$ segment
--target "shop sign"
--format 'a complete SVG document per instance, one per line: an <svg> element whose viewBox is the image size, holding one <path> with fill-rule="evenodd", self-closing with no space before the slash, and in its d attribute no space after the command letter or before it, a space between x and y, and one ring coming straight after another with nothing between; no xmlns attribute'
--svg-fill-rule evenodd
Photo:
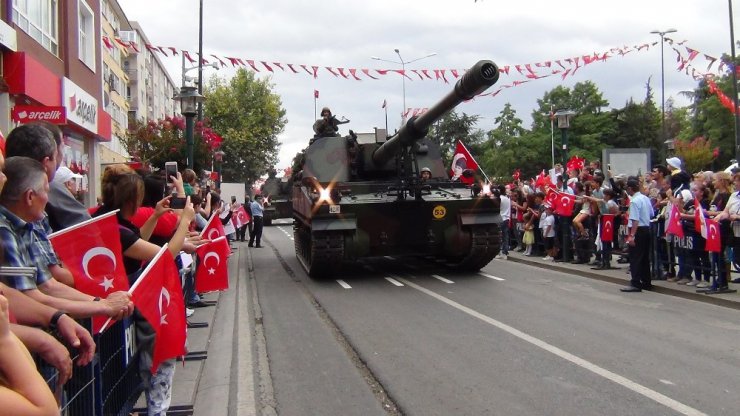
<svg viewBox="0 0 740 416"><path fill-rule="evenodd" d="M11 114L12 120L17 123L23 124L36 121L45 121L54 124L66 124L66 108L59 106L50 107L46 106L27 106L17 105L13 107Z"/></svg>
<svg viewBox="0 0 740 416"><path fill-rule="evenodd" d="M0 43L7 48L12 51L17 51L17 35L15 30L11 26L4 22L5 21L0 20Z"/></svg>
<svg viewBox="0 0 740 416"><path fill-rule="evenodd" d="M73 82L67 78L63 78L63 102L67 110L67 119L88 130L96 134L98 133L98 102L95 98Z"/></svg>

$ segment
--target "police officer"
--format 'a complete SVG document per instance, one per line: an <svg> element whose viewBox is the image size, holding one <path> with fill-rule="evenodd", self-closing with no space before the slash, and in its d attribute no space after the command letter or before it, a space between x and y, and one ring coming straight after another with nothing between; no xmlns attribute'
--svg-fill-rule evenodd
<svg viewBox="0 0 740 416"><path fill-rule="evenodd" d="M634 179L629 179L626 186L627 192L630 197L628 234L626 238L630 267L631 278L630 285L621 289L622 292L638 292L652 289L650 265L649 261L650 237L650 221L653 214L653 210L650 201L645 195L640 192L640 184L638 180Z"/></svg>
<svg viewBox="0 0 740 416"><path fill-rule="evenodd" d="M250 205L253 220L254 224L253 228L253 232L250 236L248 246L252 247L256 238L256 245L253 247L259 248L261 247L260 242L262 234L264 209L263 202L263 195L256 195L254 201Z"/></svg>

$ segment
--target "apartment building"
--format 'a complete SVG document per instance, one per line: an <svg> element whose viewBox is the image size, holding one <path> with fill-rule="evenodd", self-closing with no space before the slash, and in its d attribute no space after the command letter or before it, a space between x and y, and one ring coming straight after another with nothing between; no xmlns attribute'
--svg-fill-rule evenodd
<svg viewBox="0 0 740 416"><path fill-rule="evenodd" d="M124 62L129 54L129 49L115 40L120 37L121 29L130 27L127 17L116 0L103 0L102 7L102 34L104 38L102 45L103 73L103 102L106 112L112 116L112 136L110 142L101 143L101 164L123 163L129 160L128 154L120 140L126 136L128 129L128 118L129 106L127 93L129 83L129 79L124 69Z"/></svg>

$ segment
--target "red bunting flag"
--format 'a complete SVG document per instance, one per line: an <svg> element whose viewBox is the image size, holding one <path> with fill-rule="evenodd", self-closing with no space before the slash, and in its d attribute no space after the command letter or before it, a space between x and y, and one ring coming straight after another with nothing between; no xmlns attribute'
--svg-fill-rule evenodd
<svg viewBox="0 0 740 416"><path fill-rule="evenodd" d="M558 194L559 197L555 206L554 213L558 215L568 217L572 216L576 200L575 195L570 194L562 192Z"/></svg>
<svg viewBox="0 0 740 416"><path fill-rule="evenodd" d="M707 231L707 235L706 239L705 250L709 252L715 252L717 253L721 251L721 247L720 230L718 222L710 219L706 219Z"/></svg>
<svg viewBox="0 0 740 416"><path fill-rule="evenodd" d="M463 143L458 140L456 145L455 154L453 158L451 169L452 180L460 180L461 183L472 184L475 179L472 177L467 177L462 174L466 170L470 170L477 171L478 167L477 163Z"/></svg>
<svg viewBox="0 0 740 416"><path fill-rule="evenodd" d="M600 236L602 242L609 242L613 241L615 224L615 214L602 214L601 219L601 231Z"/></svg>
<svg viewBox="0 0 740 416"><path fill-rule="evenodd" d="M673 204L670 213L669 221L666 230L666 235L670 234L679 237L683 237L684 233L681 222L681 218L680 213L677 206Z"/></svg>
<svg viewBox="0 0 740 416"><path fill-rule="evenodd" d="M228 258L231 252L228 242L225 237L219 237L211 242L200 246L197 250L197 254L200 261L196 271L195 280L195 291L201 293L213 291L225 290L229 288L228 275Z"/></svg>
<svg viewBox="0 0 740 416"><path fill-rule="evenodd" d="M186 333L185 308L179 274L166 243L160 250L131 288L133 302L155 331L156 334L151 372L155 372L162 361L184 355L186 351L185 347Z"/></svg>
<svg viewBox="0 0 740 416"><path fill-rule="evenodd" d="M219 237L226 235L223 224L221 222L219 216L214 213L209 220L205 228L201 232L200 236L210 240L213 240Z"/></svg>
<svg viewBox="0 0 740 416"><path fill-rule="evenodd" d="M76 289L93 297L107 298L111 293L118 291L125 291L129 289L129 284L123 263L119 227L115 211L111 212L70 227L49 235L50 241L59 258L74 277ZM106 318L96 316L93 320L93 329L95 334L99 333Z"/></svg>

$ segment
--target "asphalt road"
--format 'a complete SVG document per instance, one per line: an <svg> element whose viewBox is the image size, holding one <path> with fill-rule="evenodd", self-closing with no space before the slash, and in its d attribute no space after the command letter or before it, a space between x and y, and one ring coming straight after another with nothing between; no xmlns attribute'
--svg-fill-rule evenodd
<svg viewBox="0 0 740 416"><path fill-rule="evenodd" d="M253 307L260 310L258 326L264 335L256 338L256 382L266 387L258 403L258 411L283 415L367 415L396 414L423 415L740 415L740 315L734 310L651 292L622 294L617 285L517 263L494 260L478 274L460 274L434 263L383 258L353 265L335 280L315 281L308 278L294 256L291 225L286 223L264 228L264 248L250 250Z"/></svg>

